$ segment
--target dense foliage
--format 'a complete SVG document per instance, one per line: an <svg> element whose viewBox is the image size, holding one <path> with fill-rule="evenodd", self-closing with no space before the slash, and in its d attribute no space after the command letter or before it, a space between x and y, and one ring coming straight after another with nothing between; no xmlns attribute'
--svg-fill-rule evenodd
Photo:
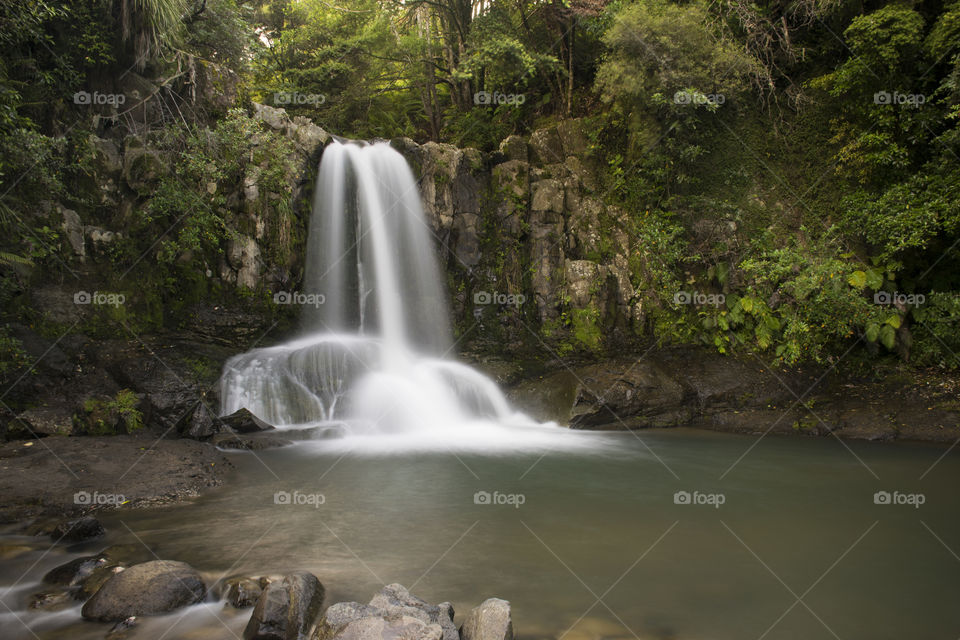
<svg viewBox="0 0 960 640"><path fill-rule="evenodd" d="M37 272L61 272L67 259L62 233L43 212L46 201L95 210L104 206L84 183L97 159L85 142L90 134L137 133L162 148L169 167L151 186L151 202L130 226L134 244L112 256L118 270L127 269L146 238L185 212L185 223L159 244L157 287L171 295L228 240L218 183L241 180L250 166L266 167L267 181L280 181L285 151L281 141L265 138L254 159L238 152L249 137L263 135L236 107L252 100L285 108L341 135L364 138L406 136L492 150L509 134L526 134L559 118L583 117L593 141L591 154L604 170L599 195L627 212L637 255L630 257L634 284L645 297L649 334L663 341L706 343L722 350L756 350L787 362L833 362L847 354L896 357L920 365L960 367L960 205L960 2L795 0L610 0L258 0L242 5L235 0L40 0L0 5L0 228L0 301L6 306ZM151 79L152 93L133 103L82 110L74 94L131 90L141 77ZM587 308L568 319L582 346L601 348L602 338ZM677 305L679 290L715 294L716 305ZM5 363L19 357L15 341L0 333Z"/></svg>

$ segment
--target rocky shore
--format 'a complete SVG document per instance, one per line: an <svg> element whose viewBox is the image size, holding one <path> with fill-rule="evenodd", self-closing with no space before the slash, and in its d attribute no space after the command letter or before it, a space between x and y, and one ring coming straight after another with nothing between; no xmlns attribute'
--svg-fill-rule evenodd
<svg viewBox="0 0 960 640"><path fill-rule="evenodd" d="M324 610L326 590L318 577L308 571L295 571L282 575L244 575L222 576L212 579L184 562L159 559L151 549L137 545L113 545L93 554L76 558L44 573L39 589L29 597L29 609L52 612L63 611L82 602L78 618L101 625L104 639L113 640L134 637L145 618L174 613L192 605L210 603L248 616L241 635L246 640L391 640L402 637L411 640L514 640L510 602L491 597L471 610L457 627L453 605L448 602L430 604L397 583L384 586L368 603L344 602L332 604ZM105 533L96 518L87 517L60 523L50 534L57 545L94 540ZM0 545L5 555L18 550L8 545ZM19 545L18 549L28 551L31 545Z"/></svg>
<svg viewBox="0 0 960 640"><path fill-rule="evenodd" d="M541 419L549 419L578 430L627 430L684 426L732 433L825 436L872 440L911 440L949 443L960 439L960 404L957 400L960 381L937 372L905 371L859 377L839 374L829 368L787 369L772 367L759 358L723 356L703 348L652 349L631 358L626 356L582 364L549 363L536 374L526 373L516 364L486 360L476 363L508 386L507 393L516 405Z"/></svg>

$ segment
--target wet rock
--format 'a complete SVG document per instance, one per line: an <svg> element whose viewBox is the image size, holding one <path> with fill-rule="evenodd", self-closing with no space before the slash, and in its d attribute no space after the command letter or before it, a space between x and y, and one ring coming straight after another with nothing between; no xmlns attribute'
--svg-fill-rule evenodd
<svg viewBox="0 0 960 640"><path fill-rule="evenodd" d="M28 605L29 609L57 610L66 608L74 603L71 590L67 589L54 589L31 594Z"/></svg>
<svg viewBox="0 0 960 640"><path fill-rule="evenodd" d="M206 592L206 587L200 575L188 565L181 562L156 560L133 566L110 577L84 606L81 613L84 618L102 621L121 621L133 616L162 614L202 601Z"/></svg>
<svg viewBox="0 0 960 640"><path fill-rule="evenodd" d="M274 429L274 427L262 420L244 407L227 416L221 417L220 420L227 426L235 432L240 433L252 433L270 430Z"/></svg>
<svg viewBox="0 0 960 640"><path fill-rule="evenodd" d="M235 608L239 609L251 607L255 605L262 594L265 587L269 586L270 580L264 577L238 577L225 580L223 587L223 596L229 604Z"/></svg>
<svg viewBox="0 0 960 640"><path fill-rule="evenodd" d="M105 530L101 523L95 518L91 516L87 516L77 519L63 522L59 525L51 532L50 536L54 541L67 542L78 542L93 539L101 536L105 534Z"/></svg>
<svg viewBox="0 0 960 640"><path fill-rule="evenodd" d="M501 599L491 598L486 600L480 605L472 610L461 627L460 632L462 640L513 640L513 632L510 603Z"/></svg>
<svg viewBox="0 0 960 640"><path fill-rule="evenodd" d="M284 576L282 580L271 582L263 591L258 600L243 634L244 640L298 640L305 637L322 606L325 591L323 586L313 573L299 571Z"/></svg>
<svg viewBox="0 0 960 640"><path fill-rule="evenodd" d="M137 624L137 616L131 616L113 625L105 637L105 640L122 640L125 638L129 637L132 631Z"/></svg>
<svg viewBox="0 0 960 640"><path fill-rule="evenodd" d="M85 601L91 597L114 575L123 571L126 567L109 563L94 570L90 576L83 581L77 594L77 599Z"/></svg>
<svg viewBox="0 0 960 640"><path fill-rule="evenodd" d="M213 437L224 432L226 427L221 420L206 403L198 401L193 410L188 412L186 416L177 424L177 431L183 436L201 440Z"/></svg>
<svg viewBox="0 0 960 640"><path fill-rule="evenodd" d="M387 640L401 638L405 640L459 640L459 634L453 623L454 611L449 603L432 605L414 596L401 584L386 585L367 605L353 602L335 604L329 607L318 624L312 640Z"/></svg>
<svg viewBox="0 0 960 640"><path fill-rule="evenodd" d="M507 390L507 395L512 405L530 415L535 416L539 419L553 421L563 425L569 424L580 388L579 381L574 373L564 370L534 379L525 380Z"/></svg>
<svg viewBox="0 0 960 640"><path fill-rule="evenodd" d="M108 558L102 555L93 555L79 558L54 568L47 572L42 579L43 583L67 586L75 586L79 585L89 578L96 570L111 566L116 566L116 563L112 563Z"/></svg>
<svg viewBox="0 0 960 640"><path fill-rule="evenodd" d="M270 436L255 435L249 436L242 436L230 433L223 433L213 436L209 441L217 447L224 449L246 450L255 451L267 449L284 447L293 444L292 440Z"/></svg>

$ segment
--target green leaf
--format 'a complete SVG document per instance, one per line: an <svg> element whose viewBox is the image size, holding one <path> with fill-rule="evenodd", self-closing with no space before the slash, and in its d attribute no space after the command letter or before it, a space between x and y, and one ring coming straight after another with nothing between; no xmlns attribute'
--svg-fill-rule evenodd
<svg viewBox="0 0 960 640"><path fill-rule="evenodd" d="M880 330L880 326L876 322L871 322L866 326L865 335L866 339L871 343L875 342L878 338Z"/></svg>
<svg viewBox="0 0 960 640"><path fill-rule="evenodd" d="M883 285L883 276L881 271L874 269L869 269L866 273L866 284L870 289L877 290Z"/></svg>
<svg viewBox="0 0 960 640"><path fill-rule="evenodd" d="M754 307L754 302L752 298L748 296L746 296L740 299L740 305L743 310L748 313L751 313Z"/></svg>
<svg viewBox="0 0 960 640"><path fill-rule="evenodd" d="M867 283L867 276L865 272L860 270L857 270L852 273L848 279L848 283L852 286L858 289L862 289Z"/></svg>
<svg viewBox="0 0 960 640"><path fill-rule="evenodd" d="M888 324L884 324L880 330L880 341L886 348L892 350L894 347L896 340L896 333L894 328Z"/></svg>
<svg viewBox="0 0 960 640"><path fill-rule="evenodd" d="M901 325L902 321L901 317L898 315L894 315L886 320L886 324L890 326L894 329L899 329Z"/></svg>

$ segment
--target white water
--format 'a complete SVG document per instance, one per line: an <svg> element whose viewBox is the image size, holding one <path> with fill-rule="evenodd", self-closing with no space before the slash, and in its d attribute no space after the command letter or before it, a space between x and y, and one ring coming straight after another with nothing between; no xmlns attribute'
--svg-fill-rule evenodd
<svg viewBox="0 0 960 640"><path fill-rule="evenodd" d="M472 448L555 447L557 435L570 441L566 432L551 424L543 426L512 410L497 384L479 372L448 357L452 341L440 269L414 177L403 157L386 143L362 145L333 143L325 150L320 166L308 241L303 294L321 294L325 304L305 307L302 313L306 336L278 346L255 349L227 362L222 379L222 412L225 416L243 407L279 428L327 427L319 431L342 438L334 448L348 442L352 450L361 439L366 448L382 452L442 448Z"/></svg>

